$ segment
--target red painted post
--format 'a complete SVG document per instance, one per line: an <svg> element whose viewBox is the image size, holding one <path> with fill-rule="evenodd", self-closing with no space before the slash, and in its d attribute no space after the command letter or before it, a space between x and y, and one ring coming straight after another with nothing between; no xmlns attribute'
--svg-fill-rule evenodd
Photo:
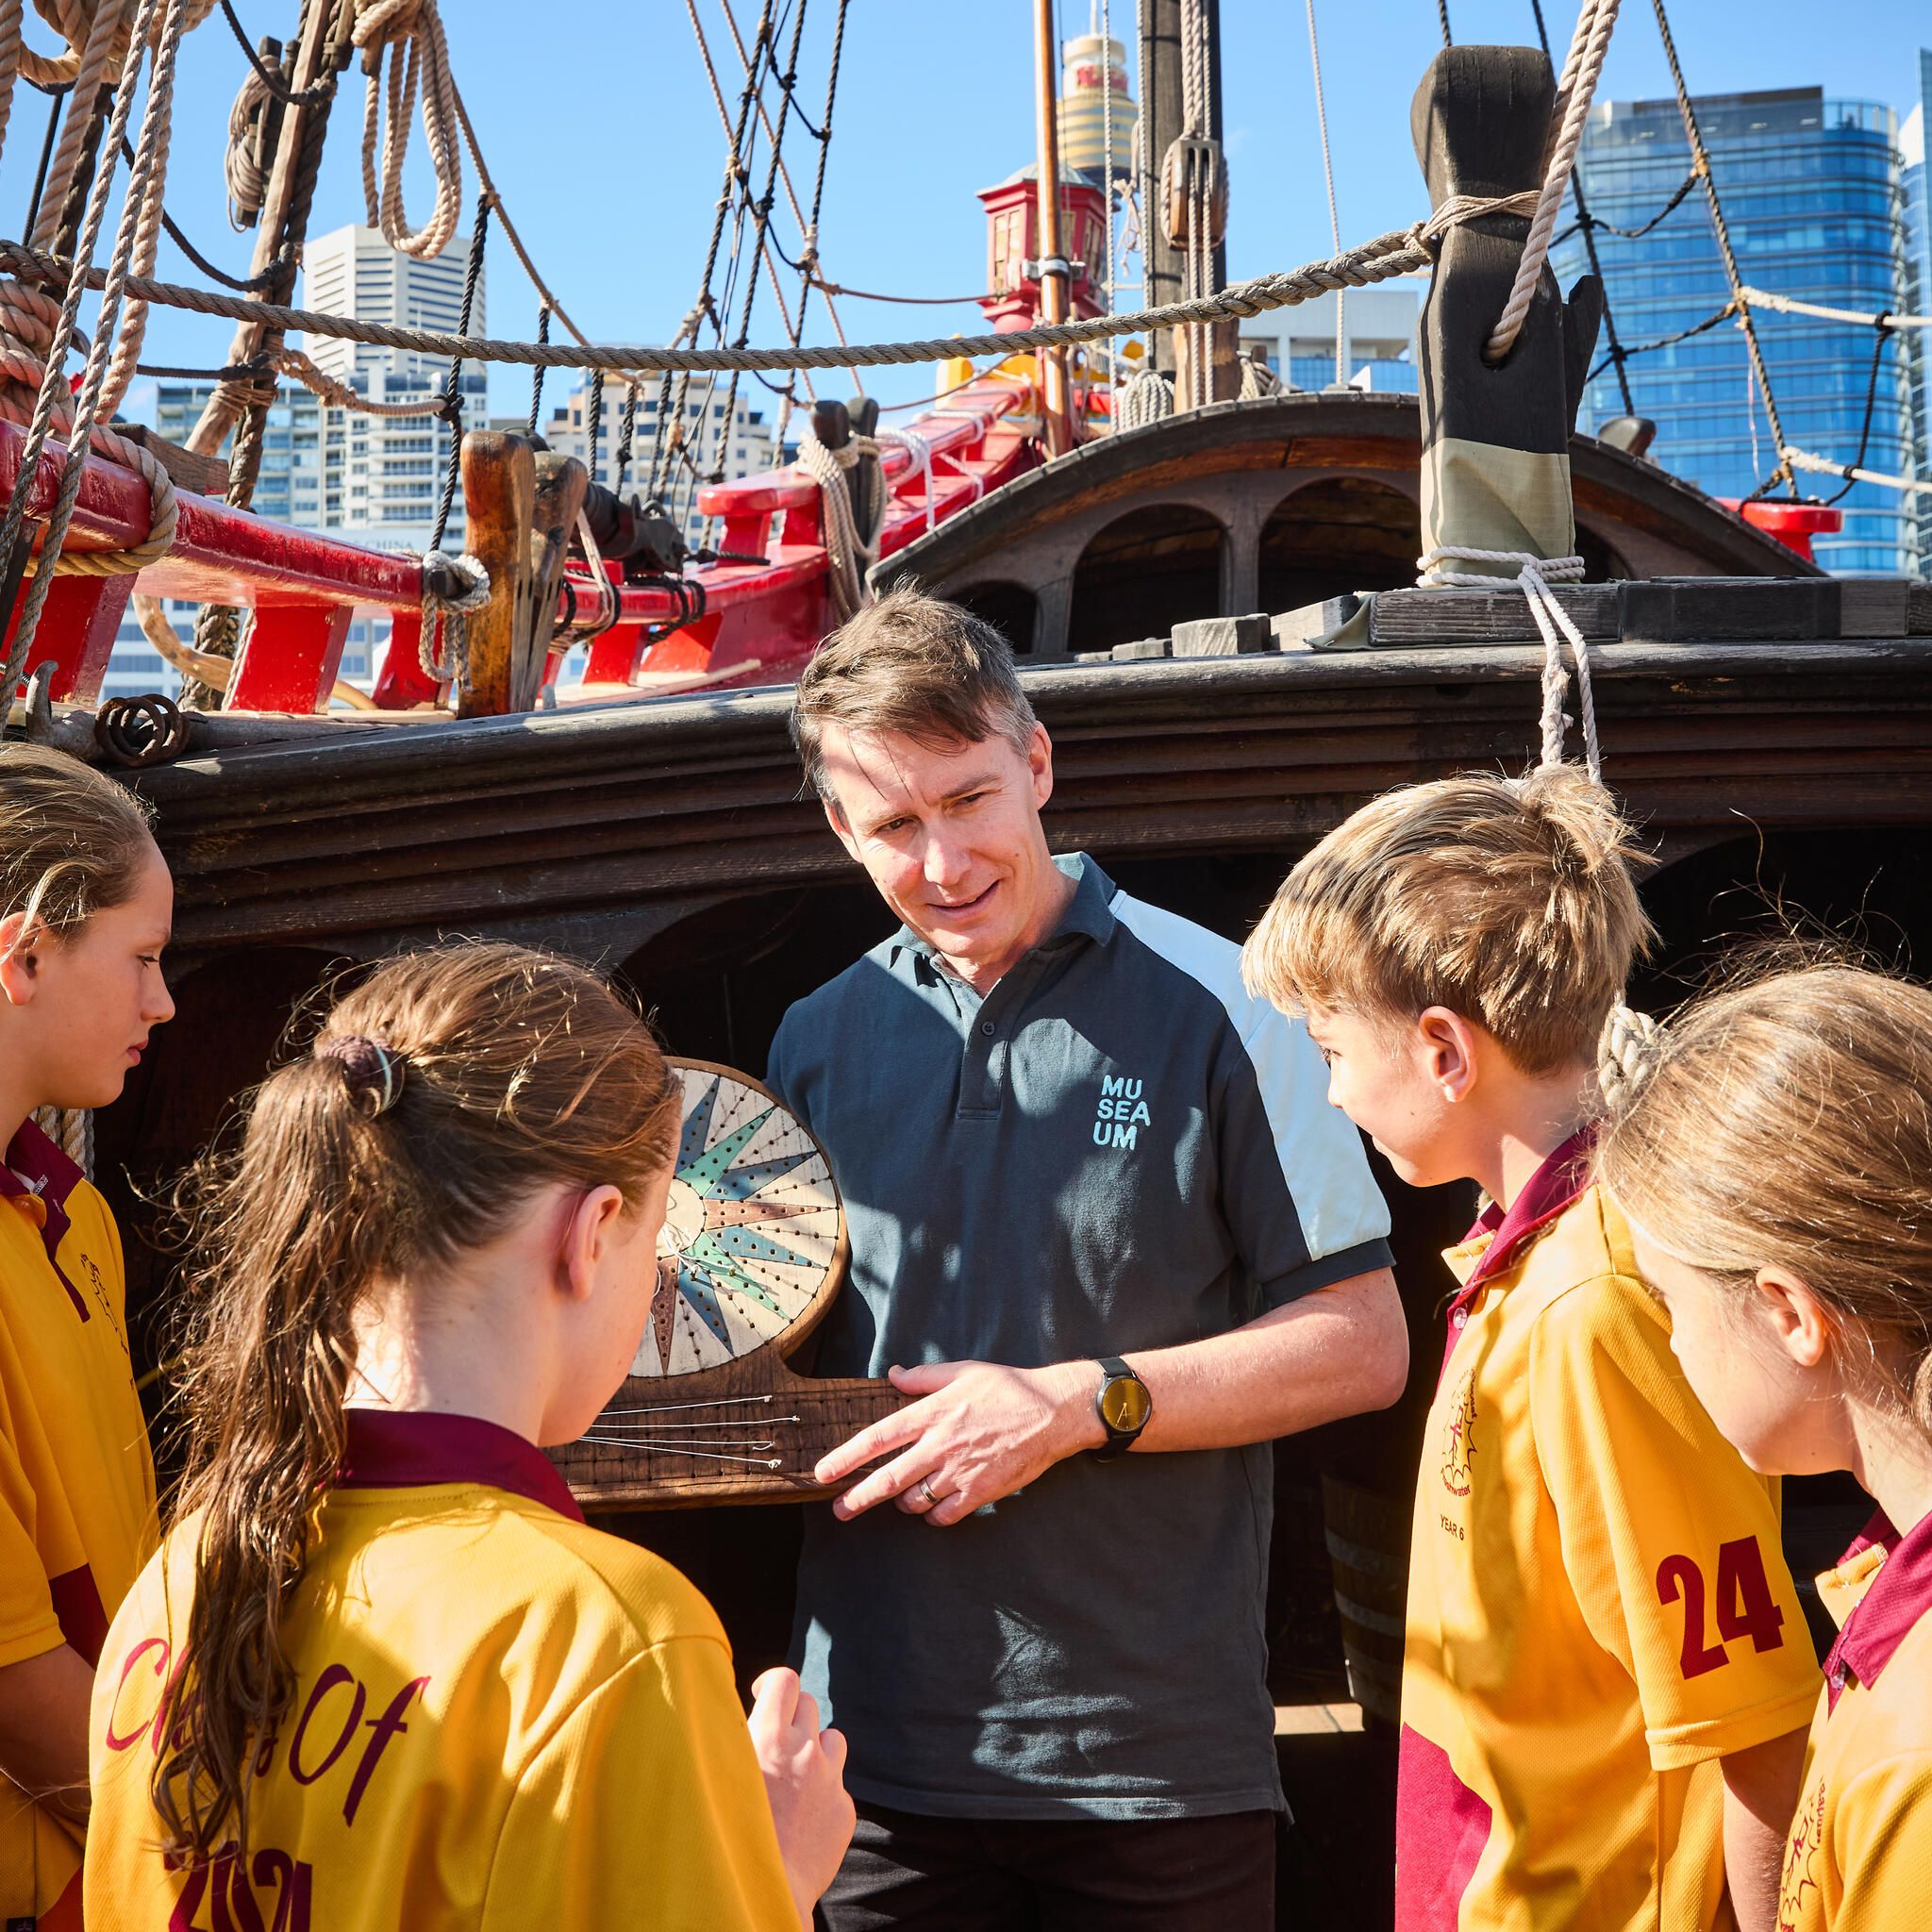
<svg viewBox="0 0 1932 1932"><path fill-rule="evenodd" d="M421 704L435 704L441 687L422 670L420 658L421 608L397 609L393 614L391 637L381 671L374 683L373 697L379 709L409 709Z"/></svg>
<svg viewBox="0 0 1932 1932"><path fill-rule="evenodd" d="M72 575L57 577L49 591L25 670L26 675L51 658L56 666L49 694L56 700L91 704L97 698L135 580L131 574L105 577ZM11 645L18 611L8 626L5 642Z"/></svg>
<svg viewBox="0 0 1932 1932"><path fill-rule="evenodd" d="M331 605L307 608L276 606L259 609L236 660L236 669L223 706L226 709L314 713L325 709L337 678L354 608Z"/></svg>

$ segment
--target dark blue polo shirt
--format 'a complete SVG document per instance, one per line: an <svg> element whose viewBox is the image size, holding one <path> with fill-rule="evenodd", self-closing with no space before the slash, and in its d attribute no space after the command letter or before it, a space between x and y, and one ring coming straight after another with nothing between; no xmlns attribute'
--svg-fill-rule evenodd
<svg viewBox="0 0 1932 1932"><path fill-rule="evenodd" d="M981 998L905 929L789 1011L772 1048L768 1081L824 1143L846 1205L852 1248L851 1278L821 1329L817 1374L880 1374L891 1364L973 1358L1023 1367L1161 1348L1220 1334L1312 1291L1389 1263L1389 1220L1354 1127L1325 1102L1326 1071L1302 1025L1244 993L1234 944L1121 892L1088 858L1058 860L1079 885L1056 930ZM1002 1818L1199 1816L1280 1807L1262 1622L1272 1507L1270 1450L1256 1447L1065 1460L1016 1495L942 1530L886 1506L848 1524L808 1510L794 1650L808 1687L851 1741L847 1784L858 1798L918 1813Z"/></svg>

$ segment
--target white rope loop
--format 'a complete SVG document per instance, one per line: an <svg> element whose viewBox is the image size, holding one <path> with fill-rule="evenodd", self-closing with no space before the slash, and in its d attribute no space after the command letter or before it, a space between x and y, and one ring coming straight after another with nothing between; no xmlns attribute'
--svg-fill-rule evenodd
<svg viewBox="0 0 1932 1932"><path fill-rule="evenodd" d="M1553 592L1551 583L1580 582L1586 563L1578 555L1546 559L1526 552L1448 545L1431 550L1416 562L1422 588L1462 587L1494 589L1512 580L1493 571L1481 573L1443 568L1449 562L1486 563L1513 569L1543 641L1545 654L1541 679L1541 761L1545 766L1563 763L1567 719L1564 708L1570 673L1563 657L1566 641L1574 662L1587 771L1592 781L1601 783L1602 763L1586 641Z"/></svg>
<svg viewBox="0 0 1932 1932"><path fill-rule="evenodd" d="M835 611L842 624L871 601L864 575L874 560L878 518L872 514L872 506L856 506L850 478L861 457L875 452L878 441L854 433L842 448L829 449L808 425L799 441L799 461L818 485L822 506L821 525L827 555L828 583ZM868 531L862 534L858 526L860 514L867 516Z"/></svg>

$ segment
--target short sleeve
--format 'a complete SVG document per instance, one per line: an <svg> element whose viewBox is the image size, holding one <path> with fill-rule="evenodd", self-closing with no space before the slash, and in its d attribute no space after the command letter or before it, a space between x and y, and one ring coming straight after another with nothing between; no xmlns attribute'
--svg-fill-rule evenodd
<svg viewBox="0 0 1932 1932"><path fill-rule="evenodd" d="M605 1925L646 1920L657 1932L796 1932L798 1923L767 1799L723 1644L708 1637L682 1637L660 1641L584 1699L526 1767L513 1794L494 1855L481 1923L482 1932L521 1932L531 1925Z"/></svg>
<svg viewBox="0 0 1932 1932"><path fill-rule="evenodd" d="M35 1541L37 1501L19 1457L4 1388L0 1388L0 1667L25 1661L58 1647L65 1640L54 1607L45 1570Z"/></svg>
<svg viewBox="0 0 1932 1932"><path fill-rule="evenodd" d="M1830 1843L1822 1849L1836 1868L1842 1892L1834 1922L1860 1932L1920 1932L1932 1893L1932 1756L1912 1752L1874 1764L1838 1790L1833 1809ZM1808 1872L1787 1872L1787 1889L1808 1882Z"/></svg>
<svg viewBox="0 0 1932 1932"><path fill-rule="evenodd" d="M790 1048L795 1042L796 1010L794 1007L788 1011L774 1035L768 1053L764 1084L776 1098L795 1114L799 1111L788 1089Z"/></svg>
<svg viewBox="0 0 1932 1932"><path fill-rule="evenodd" d="M1720 1434L1676 1367L1664 1320L1639 1281L1611 1274L1562 1294L1539 1320L1530 1351L1530 1408L1538 1456L1558 1522L1563 1566L1591 1632L1635 1681L1653 1766L1661 1772L1750 1748L1807 1724L1821 1684L1807 1627L1782 1554L1777 1513L1771 1491Z"/></svg>
<svg viewBox="0 0 1932 1932"><path fill-rule="evenodd" d="M1302 1023L1259 1001L1247 1000L1233 1008L1216 1093L1222 1206L1235 1245L1265 1307L1280 1307L1314 1291L1391 1264L1389 1211L1371 1173L1357 1129L1327 1101L1327 1070Z"/></svg>

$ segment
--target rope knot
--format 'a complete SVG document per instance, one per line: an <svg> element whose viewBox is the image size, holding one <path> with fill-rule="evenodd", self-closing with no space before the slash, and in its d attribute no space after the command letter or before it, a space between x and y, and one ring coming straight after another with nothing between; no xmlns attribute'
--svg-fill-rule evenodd
<svg viewBox="0 0 1932 1932"><path fill-rule="evenodd" d="M1612 1008L1601 1032L1598 1050L1598 1081L1607 1107L1613 1115L1624 1112L1641 1092L1664 1058L1668 1041L1663 1028L1652 1016L1636 1011L1620 1000Z"/></svg>
<svg viewBox="0 0 1932 1932"><path fill-rule="evenodd" d="M454 558L438 549L425 554L422 566L423 601L418 659L425 675L440 684L447 681L467 690L469 679L465 617L486 606L492 591L488 569L475 558L468 554Z"/></svg>

